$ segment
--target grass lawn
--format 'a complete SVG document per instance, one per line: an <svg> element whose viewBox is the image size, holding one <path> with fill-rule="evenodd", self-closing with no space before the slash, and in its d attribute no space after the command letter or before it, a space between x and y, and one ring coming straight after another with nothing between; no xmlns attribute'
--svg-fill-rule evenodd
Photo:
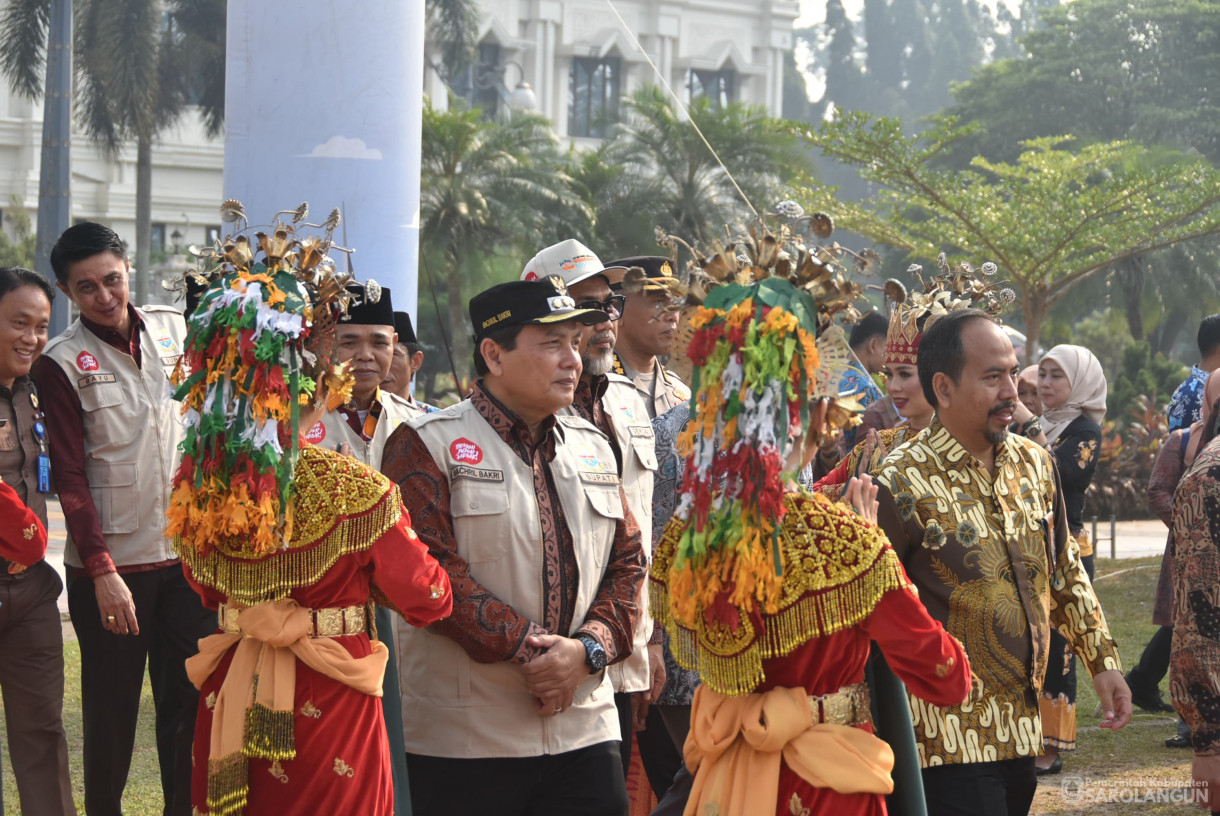
<svg viewBox="0 0 1220 816"><path fill-rule="evenodd" d="M1150 715L1137 709L1131 723L1119 733L1097 729L1100 718L1096 697L1085 672L1080 671L1078 714L1079 721L1078 750L1065 755L1063 774L1042 778L1032 811L1036 814L1089 814L1093 815L1182 813L1182 805L1142 801L1145 794L1159 784L1182 786L1190 784L1190 751L1164 748L1163 740L1175 732L1173 715ZM1151 611L1160 557L1098 562L1096 587L1112 631L1120 645L1124 667L1134 665L1155 628L1151 622ZM146 680L136 747L123 807L130 816L154 816L163 810L154 742L152 696ZM77 804L83 814L83 780L80 774L82 743L80 718L79 655L75 640L65 644L66 682L65 717ZM4 772L4 800L9 814L20 813L14 779L6 760ZM1098 803L1100 797L1113 797L1119 801ZM1082 799L1071 801L1076 790L1081 790ZM1168 700L1167 680L1161 686Z"/></svg>
<svg viewBox="0 0 1220 816"><path fill-rule="evenodd" d="M154 712L151 691L146 675L141 703L140 717L131 769L123 800L123 811L128 816L158 816L164 811L153 728ZM79 812L84 815L84 810L80 676L80 661L77 641L73 639L64 645L66 682L65 689L64 716L75 801ZM5 757L3 779L5 814L21 814L15 779L8 758L7 733L1 748ZM71 624L64 622L65 634L71 636ZM5 732L4 726L0 722L0 732Z"/></svg>
<svg viewBox="0 0 1220 816"><path fill-rule="evenodd" d="M1172 714L1154 715L1136 709L1130 724L1119 732L1097 729L1100 718L1097 699L1086 672L1078 667L1078 750L1065 754L1062 774L1042 777L1032 811L1038 814L1151 814L1183 812L1184 805L1143 800L1147 793L1165 789L1158 786L1182 787L1190 785L1190 750L1165 748L1162 741L1175 733L1176 718ZM1137 662L1145 644L1157 628L1150 622L1160 556L1146 559L1098 560L1095 585L1111 630L1119 644L1124 667L1128 669ZM1169 700L1168 677L1160 685L1165 699ZM1082 798L1072 801L1076 790L1082 791Z"/></svg>

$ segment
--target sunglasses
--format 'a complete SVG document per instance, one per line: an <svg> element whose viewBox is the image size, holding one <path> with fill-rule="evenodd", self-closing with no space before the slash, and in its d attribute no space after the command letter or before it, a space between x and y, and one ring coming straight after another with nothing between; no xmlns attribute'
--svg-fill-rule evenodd
<svg viewBox="0 0 1220 816"><path fill-rule="evenodd" d="M587 309L605 311L610 317L611 321L618 321L622 316L625 307L626 295L613 295L605 301L599 301L591 299L582 301L576 304L577 309Z"/></svg>

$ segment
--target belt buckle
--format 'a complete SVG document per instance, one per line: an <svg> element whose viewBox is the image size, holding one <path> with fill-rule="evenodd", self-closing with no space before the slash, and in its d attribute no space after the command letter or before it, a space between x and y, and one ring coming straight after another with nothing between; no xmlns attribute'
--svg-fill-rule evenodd
<svg viewBox="0 0 1220 816"><path fill-rule="evenodd" d="M851 724L853 709L852 700L849 695L840 692L822 696L821 703L823 722L844 725Z"/></svg>
<svg viewBox="0 0 1220 816"><path fill-rule="evenodd" d="M342 637L345 633L345 623L344 608L324 608L315 610L313 614L315 623L315 637Z"/></svg>

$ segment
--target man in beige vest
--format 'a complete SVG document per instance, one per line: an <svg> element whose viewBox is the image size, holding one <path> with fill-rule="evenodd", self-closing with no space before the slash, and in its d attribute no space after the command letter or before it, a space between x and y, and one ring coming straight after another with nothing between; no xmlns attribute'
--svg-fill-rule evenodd
<svg viewBox="0 0 1220 816"><path fill-rule="evenodd" d="M386 474L398 481L415 530L450 575L455 600L452 618L403 636L399 650L405 735L415 816L497 813L626 816L627 801L617 743L620 734L607 667L630 653L646 565L639 529L627 506L614 454L606 436L580 417L555 415L572 402L580 376L580 323L607 321L604 311L578 310L559 277L497 285L470 300L478 379L470 398L454 406L413 420L394 434L386 450Z"/></svg>
<svg viewBox="0 0 1220 816"><path fill-rule="evenodd" d="M346 287L353 297L347 312L335 328L335 363L349 363L355 379L351 402L324 415L304 436L309 442L331 446L380 471L385 443L394 429L407 420L422 414L422 410L398 395L381 388L382 382L388 377L397 339L391 291L371 280L364 283L353 282ZM409 795L404 754L397 663L395 657L395 624L403 619L379 604L374 610L377 638L385 643L391 654L383 681L383 710L389 744L397 813L410 813L402 804Z"/></svg>
<svg viewBox="0 0 1220 816"><path fill-rule="evenodd" d="M399 396L380 387L389 374L396 341L391 291L370 280L366 283L352 283L346 287L353 297L352 304L335 329L336 363L349 363L355 380L351 401L328 413L305 434L307 442L326 445L335 450L342 450L374 468L379 468L386 440L400 424L423 413L421 409Z"/></svg>
<svg viewBox="0 0 1220 816"><path fill-rule="evenodd" d="M155 305L138 309L129 303L126 245L110 228L85 221L66 230L52 249L51 260L58 286L79 310L81 317L48 344L34 372L46 413L51 463L68 530L66 553L69 609L80 647L84 746L85 810L91 816L118 816L133 750L146 658L156 709L157 746L166 814L190 815L191 748L198 697L184 670L184 660L197 651L197 640L215 630L215 620L185 580L182 567L165 533L170 481L178 463L183 428L170 377L183 353L185 324L179 311Z"/></svg>
<svg viewBox="0 0 1220 816"><path fill-rule="evenodd" d="M658 256L638 256L611 261L606 266L606 273L613 290L626 296L624 312L618 327L613 370L632 381L643 398L650 420L690 399L690 389L675 373L664 368L657 358L668 354L676 336L679 314L675 304L675 277L669 258ZM623 287L625 273L635 266L645 273L639 288Z"/></svg>
<svg viewBox="0 0 1220 816"><path fill-rule="evenodd" d="M604 433L613 448L630 510L644 534L651 536L653 483L657 463L652 426L642 399L631 380L612 371L617 328L626 297L612 293L606 271L595 254L579 242L571 239L541 250L524 268L521 279L542 278L553 274L563 280L578 308L605 311L610 318L602 323L583 325L581 343L582 376L572 405L560 413L583 417ZM641 612L633 637L632 655L609 669L622 736L620 748L625 775L631 763L632 732L642 727L649 703L655 702L665 684L661 628L655 627L648 609L648 594L645 588L638 600Z"/></svg>

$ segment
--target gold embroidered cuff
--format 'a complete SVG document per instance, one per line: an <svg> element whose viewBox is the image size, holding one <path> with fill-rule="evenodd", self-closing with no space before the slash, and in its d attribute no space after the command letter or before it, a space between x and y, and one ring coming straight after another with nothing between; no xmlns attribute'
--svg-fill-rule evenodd
<svg viewBox="0 0 1220 816"><path fill-rule="evenodd" d="M362 634L367 633L368 617L365 604L351 606L310 610L311 622L308 633L308 637L338 637ZM241 634L238 618L239 614L246 607L221 603L218 608L218 625L227 634Z"/></svg>
<svg viewBox="0 0 1220 816"><path fill-rule="evenodd" d="M838 692L816 696L809 696L808 700L814 722L851 726L871 724L871 700L868 686L863 683L842 687Z"/></svg>

